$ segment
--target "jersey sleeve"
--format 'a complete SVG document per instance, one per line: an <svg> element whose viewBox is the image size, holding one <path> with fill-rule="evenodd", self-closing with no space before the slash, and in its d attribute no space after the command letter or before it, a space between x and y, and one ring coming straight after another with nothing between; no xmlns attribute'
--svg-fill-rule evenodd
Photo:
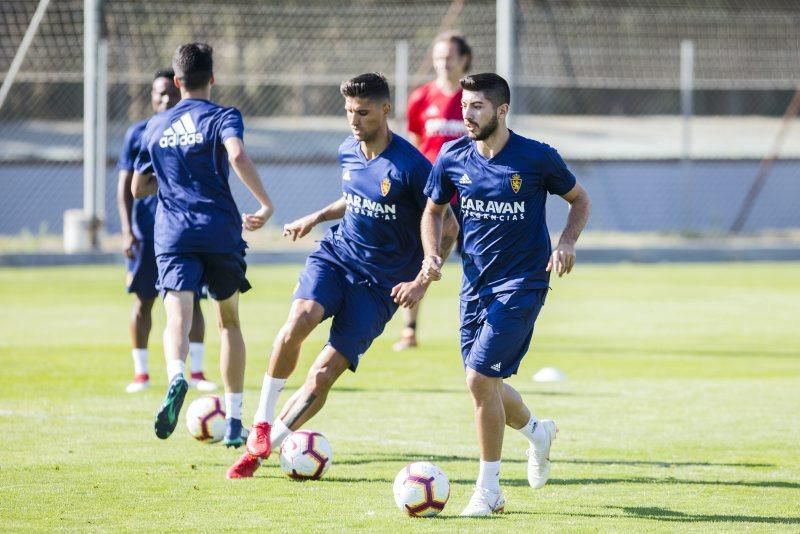
<svg viewBox="0 0 800 534"><path fill-rule="evenodd" d="M408 131L419 136L423 135L424 127L422 119L422 104L423 94L421 88L414 91L410 96L407 110L408 126Z"/></svg>
<svg viewBox="0 0 800 534"><path fill-rule="evenodd" d="M449 203L451 199L456 192L456 187L449 179L445 171L444 166L448 156L447 152L442 151L437 158L429 174L425 188L424 194L436 203L440 205Z"/></svg>
<svg viewBox="0 0 800 534"><path fill-rule="evenodd" d="M134 170L140 174L148 174L153 172L153 166L150 152L148 148L151 125L149 121L140 138L139 149L134 162Z"/></svg>
<svg viewBox="0 0 800 534"><path fill-rule="evenodd" d="M243 140L244 136L244 129L243 120L240 111L235 108L229 108L223 113L220 131L220 140L224 143L227 139L235 137Z"/></svg>
<svg viewBox="0 0 800 534"><path fill-rule="evenodd" d="M407 183L412 193L415 204L423 211L427 202L427 197L425 191L431 168L431 164L424 157L420 155L419 160L415 166L410 170L407 176Z"/></svg>
<svg viewBox="0 0 800 534"><path fill-rule="evenodd" d="M126 132L124 139L123 144L117 163L117 170L132 172L134 168L135 161L139 151L139 145L138 140L135 135L136 126L132 125Z"/></svg>
<svg viewBox="0 0 800 534"><path fill-rule="evenodd" d="M569 169L559 154L555 149L548 147L546 153L545 168L545 188L550 194L559 195L564 195L574 188L577 182L576 178Z"/></svg>

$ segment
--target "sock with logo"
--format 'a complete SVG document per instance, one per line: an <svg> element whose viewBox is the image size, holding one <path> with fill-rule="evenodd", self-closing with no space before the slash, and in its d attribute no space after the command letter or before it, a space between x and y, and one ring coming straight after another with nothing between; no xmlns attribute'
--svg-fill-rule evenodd
<svg viewBox="0 0 800 534"><path fill-rule="evenodd" d="M265 422L272 424L279 396L286 383L287 379L280 379L272 377L265 372L259 404L254 420L254 424Z"/></svg>
<svg viewBox="0 0 800 534"><path fill-rule="evenodd" d="M500 460L488 462L480 460L479 475L476 483L477 487L496 493L500 493Z"/></svg>
<svg viewBox="0 0 800 534"><path fill-rule="evenodd" d="M522 434L532 443L534 443L534 434L538 425L538 420L535 415L531 414L531 417L528 423L518 430Z"/></svg>

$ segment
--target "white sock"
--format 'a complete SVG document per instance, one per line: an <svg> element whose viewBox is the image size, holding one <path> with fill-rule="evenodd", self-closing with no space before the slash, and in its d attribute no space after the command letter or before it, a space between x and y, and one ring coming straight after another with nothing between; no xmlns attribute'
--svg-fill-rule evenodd
<svg viewBox="0 0 800 534"><path fill-rule="evenodd" d="M203 342L190 342L189 347L189 359L190 373L198 373L203 371L203 363L205 350Z"/></svg>
<svg viewBox="0 0 800 534"><path fill-rule="evenodd" d="M538 420L535 415L531 414L531 418L528 423L518 430L522 434L532 443L534 443L534 434L537 427L538 429Z"/></svg>
<svg viewBox="0 0 800 534"><path fill-rule="evenodd" d="M277 419L272 426L270 435L271 441L271 446L274 451L278 451L277 450L288 435L292 433L292 430L285 425L281 419Z"/></svg>
<svg viewBox="0 0 800 534"><path fill-rule="evenodd" d="M495 493L500 493L500 467L501 461L487 462L480 460L480 466L479 475L476 483L477 487L489 490Z"/></svg>
<svg viewBox="0 0 800 534"><path fill-rule="evenodd" d="M185 370L185 361L178 359L174 360L169 360L167 363L167 367L168 381L171 382L175 376L179 375L183 377Z"/></svg>
<svg viewBox="0 0 800 534"><path fill-rule="evenodd" d="M134 373L137 375L148 374L148 349L146 348L143 349L139 348L132 348L132 356L134 367Z"/></svg>
<svg viewBox="0 0 800 534"><path fill-rule="evenodd" d="M225 392L225 404L226 418L232 418L242 420L243 392L235 393L229 393Z"/></svg>
<svg viewBox="0 0 800 534"><path fill-rule="evenodd" d="M278 398L285 385L287 380L274 378L265 373L260 397L259 406L254 418L254 423L266 422L272 424L274 420L274 416Z"/></svg>

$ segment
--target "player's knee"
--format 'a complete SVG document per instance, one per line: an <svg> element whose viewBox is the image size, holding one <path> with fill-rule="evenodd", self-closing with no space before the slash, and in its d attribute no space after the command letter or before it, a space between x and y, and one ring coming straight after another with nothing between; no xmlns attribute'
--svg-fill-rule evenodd
<svg viewBox="0 0 800 534"><path fill-rule="evenodd" d="M290 316L281 332L281 342L285 345L294 345L302 342L315 325L314 318L310 311L302 310L296 310Z"/></svg>
<svg viewBox="0 0 800 534"><path fill-rule="evenodd" d="M497 384L498 379L484 375L476 371L469 369L466 375L466 380L467 386L473 397L477 399L490 397L494 395L498 395Z"/></svg>
<svg viewBox="0 0 800 534"><path fill-rule="evenodd" d="M220 330L236 329L240 328L240 323L238 315L231 315L229 316L221 315L218 319L217 323Z"/></svg>
<svg viewBox="0 0 800 534"><path fill-rule="evenodd" d="M135 298L132 310L132 314L134 318L139 320L146 319L150 317L153 304L153 299L145 299Z"/></svg>

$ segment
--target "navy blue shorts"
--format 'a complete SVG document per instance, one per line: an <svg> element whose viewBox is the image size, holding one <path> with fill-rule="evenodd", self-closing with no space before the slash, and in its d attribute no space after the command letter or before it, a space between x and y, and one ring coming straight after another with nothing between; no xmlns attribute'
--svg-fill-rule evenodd
<svg viewBox="0 0 800 534"><path fill-rule="evenodd" d="M393 301L390 295L390 290L370 284L366 281L355 280L340 267L311 255L300 275L294 298L315 301L324 307L324 319L333 317L328 343L348 360L351 370L355 371L363 354L367 351L371 344L383 331L385 326L399 307Z"/></svg>
<svg viewBox="0 0 800 534"><path fill-rule="evenodd" d="M159 294L156 288L158 277L158 270L157 268L153 241L138 241L132 249L134 258L127 258L127 273L126 284L128 293L135 293L141 300L150 300L155 298Z"/></svg>
<svg viewBox="0 0 800 534"><path fill-rule="evenodd" d="M173 253L161 254L156 257L158 269L158 288L163 295L166 291L191 291L202 293L203 285L207 285L207 292L209 297L216 300L225 300L238 291L244 293L252 287L245 276L247 266L244 258L246 254L242 251L237 253Z"/></svg>
<svg viewBox="0 0 800 534"><path fill-rule="evenodd" d="M499 293L473 300L461 301L460 305L461 325L460 329L462 358L465 366L475 370L486 376L506 378L516 373L522 360L530 345L536 319L545 301L548 288L510 291Z"/></svg>

